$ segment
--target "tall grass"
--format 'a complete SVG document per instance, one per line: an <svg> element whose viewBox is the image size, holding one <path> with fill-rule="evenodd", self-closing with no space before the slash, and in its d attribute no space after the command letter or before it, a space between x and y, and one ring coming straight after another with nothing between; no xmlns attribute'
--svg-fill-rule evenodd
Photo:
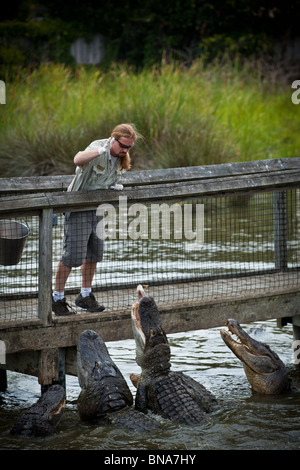
<svg viewBox="0 0 300 470"><path fill-rule="evenodd" d="M144 138L132 151L133 169L172 167L274 158L299 156L300 137L299 133L300 109L291 102L291 85L276 85L269 80L262 80L259 70L249 64L242 67L225 65L204 67L200 61L188 69L167 65L145 69L138 73L125 66L116 66L105 72L98 69L79 67L75 72L62 65L47 64L28 74L16 77L12 83L6 83L6 105L0 106L0 176L74 173L73 157L77 151L83 149L94 139L108 137L114 126L121 122L134 122Z"/></svg>

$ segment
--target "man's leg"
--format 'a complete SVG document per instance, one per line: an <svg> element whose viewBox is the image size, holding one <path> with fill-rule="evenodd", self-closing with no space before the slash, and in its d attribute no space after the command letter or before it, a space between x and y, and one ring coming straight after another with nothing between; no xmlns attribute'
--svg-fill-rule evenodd
<svg viewBox="0 0 300 470"><path fill-rule="evenodd" d="M55 282L55 291L59 292L63 292L65 287L66 282L68 278L72 268L70 266L66 266L65 264L60 261L58 265Z"/></svg>
<svg viewBox="0 0 300 470"><path fill-rule="evenodd" d="M105 307L99 304L91 291L93 278L96 270L97 263L86 259L81 267L82 279L82 285L81 292L75 301L76 305L90 312L99 312L104 311Z"/></svg>
<svg viewBox="0 0 300 470"><path fill-rule="evenodd" d="M82 279L82 288L91 288L93 279L95 272L97 263L89 260L85 260L81 267Z"/></svg>
<svg viewBox="0 0 300 470"><path fill-rule="evenodd" d="M82 265L83 261L86 257L87 248L92 228L92 211L85 211L81 212L66 213L64 220L64 235L62 255L61 260L58 265L56 276L55 287L53 298L53 311L58 315L74 313L74 311L68 309L68 305L64 296L64 291L65 285L71 271L71 267L78 267Z"/></svg>
<svg viewBox="0 0 300 470"><path fill-rule="evenodd" d="M101 262L103 255L103 240L99 239L96 232L97 224L100 218L96 216L96 211L91 211L89 214L89 219L91 230L87 246L87 251L85 259L81 267L82 279L82 285L81 292L75 301L75 304L81 308L85 309L89 312L100 312L106 308L99 304L92 293L92 283L96 269L97 262Z"/></svg>
<svg viewBox="0 0 300 470"><path fill-rule="evenodd" d="M70 310L68 305L64 296L64 291L65 285L70 273L72 268L66 265L60 261L58 264L56 275L55 286L52 304L52 309L56 315L69 315L77 313L71 309Z"/></svg>

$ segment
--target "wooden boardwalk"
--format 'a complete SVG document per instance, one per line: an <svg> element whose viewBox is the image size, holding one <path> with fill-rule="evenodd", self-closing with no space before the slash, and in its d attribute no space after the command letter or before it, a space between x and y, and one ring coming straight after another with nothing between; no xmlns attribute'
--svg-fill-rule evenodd
<svg viewBox="0 0 300 470"><path fill-rule="evenodd" d="M293 271L242 277L237 277L191 282L178 282L170 284L149 286L145 288L146 293L153 296L161 311L172 310L177 311L183 309L189 310L205 303L215 304L227 300L237 300L248 296L257 297L288 292L300 289L300 271ZM17 326L25 326L27 322L38 318L38 298L6 301L2 299L0 303L0 330L12 325ZM106 308L104 312L96 315L106 319L109 315L130 314L131 306L136 299L136 288L126 288L101 290L95 294L97 298ZM75 306L76 295L72 294L67 297L70 304L77 313L79 321L87 312ZM53 313L53 322L58 319Z"/></svg>

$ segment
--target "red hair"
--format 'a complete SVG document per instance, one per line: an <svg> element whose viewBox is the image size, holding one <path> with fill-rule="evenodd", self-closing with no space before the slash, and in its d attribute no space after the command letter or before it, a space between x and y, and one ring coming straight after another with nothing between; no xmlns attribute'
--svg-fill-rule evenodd
<svg viewBox="0 0 300 470"><path fill-rule="evenodd" d="M137 139L141 137L141 136L137 131L134 125L135 124L130 124L124 123L116 126L113 130L110 136L119 139L122 137L133 139L135 143ZM128 151L124 157L120 159L121 168L125 170L129 170L131 165L131 161L130 156Z"/></svg>

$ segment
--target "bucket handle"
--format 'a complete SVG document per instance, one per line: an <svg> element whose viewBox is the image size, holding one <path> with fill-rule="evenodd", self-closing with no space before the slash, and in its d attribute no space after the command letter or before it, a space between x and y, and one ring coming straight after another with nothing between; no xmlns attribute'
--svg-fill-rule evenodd
<svg viewBox="0 0 300 470"><path fill-rule="evenodd" d="M28 230L28 236L30 233L30 229L26 220L22 217L21 216L21 220L25 222L24 223L26 226Z"/></svg>

